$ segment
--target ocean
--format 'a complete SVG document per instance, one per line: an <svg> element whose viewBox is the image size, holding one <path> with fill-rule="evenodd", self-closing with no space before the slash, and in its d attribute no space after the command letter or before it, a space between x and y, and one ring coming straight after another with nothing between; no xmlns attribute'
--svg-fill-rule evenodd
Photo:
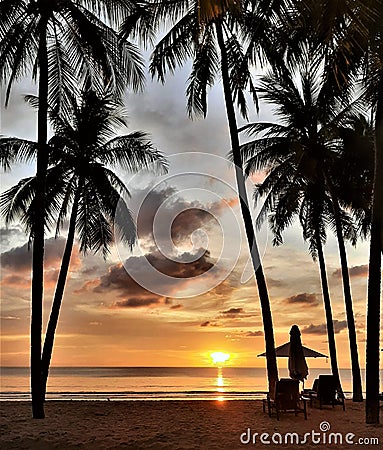
<svg viewBox="0 0 383 450"><path fill-rule="evenodd" d="M255 399L264 398L267 390L266 370L261 368L207 367L201 368L193 367L189 368L173 367L52 367L50 373L47 394L47 399L62 400L178 400L196 399L200 400L215 399L223 400L242 399ZM29 369L18 367L1 367L1 381L0 400L26 400L30 398ZM352 388L351 369L340 369L341 380L346 397L350 397ZM309 376L305 383L305 387L311 387L314 379L320 374L330 373L329 367L321 369L311 369ZM288 377L287 368L279 368L279 378ZM362 379L364 380L364 370L362 370Z"/></svg>

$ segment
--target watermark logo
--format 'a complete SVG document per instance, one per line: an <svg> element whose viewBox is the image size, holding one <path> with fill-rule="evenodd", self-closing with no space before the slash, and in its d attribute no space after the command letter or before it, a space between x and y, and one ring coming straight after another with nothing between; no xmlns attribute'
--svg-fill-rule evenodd
<svg viewBox="0 0 383 450"><path fill-rule="evenodd" d="M255 185L250 179L244 179L242 171L226 159L216 155L197 152L189 152L167 156L169 164L169 173L153 178L149 181L144 172L138 174L126 182L132 197L124 199L131 210L121 207L116 210L115 224L119 226L133 219L137 226L138 242L134 249L133 255L123 242L117 242L117 248L121 263L132 279L143 288L163 298L187 298L205 294L216 287L233 274L237 282L246 283L254 276L254 267L258 267L267 244L267 224L260 228L256 226L262 204L257 210L254 206L253 196ZM250 259L248 245L240 206L247 208L251 215L255 237ZM236 176L240 179L239 185Z"/></svg>
<svg viewBox="0 0 383 450"><path fill-rule="evenodd" d="M330 423L326 421L322 421L319 425L319 431L312 430L301 435L295 432L279 433L280 432L268 433L263 433L253 432L249 427L244 432L240 434L240 443L244 445L253 444L269 445L273 446L278 445L329 445L359 445L378 446L380 445L378 437L358 437L353 433L332 432Z"/></svg>
<svg viewBox="0 0 383 450"><path fill-rule="evenodd" d="M322 432L326 432L330 430L331 426L329 422L325 421L322 421L319 426L319 427Z"/></svg>

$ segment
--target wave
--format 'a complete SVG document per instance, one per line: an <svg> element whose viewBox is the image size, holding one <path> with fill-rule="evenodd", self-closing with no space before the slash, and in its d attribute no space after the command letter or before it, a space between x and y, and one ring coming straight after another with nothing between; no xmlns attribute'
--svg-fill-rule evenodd
<svg viewBox="0 0 383 450"><path fill-rule="evenodd" d="M91 392L87 391L81 392L51 392L47 393L47 400L76 400L95 401L93 400L110 401L127 400L138 401L153 400L151 401L180 400L251 400L262 399L266 397L266 392L223 392L199 390L197 391L171 391L139 392L132 391L112 392ZM21 392L2 392L0 395L0 401L27 401L31 399L30 393Z"/></svg>

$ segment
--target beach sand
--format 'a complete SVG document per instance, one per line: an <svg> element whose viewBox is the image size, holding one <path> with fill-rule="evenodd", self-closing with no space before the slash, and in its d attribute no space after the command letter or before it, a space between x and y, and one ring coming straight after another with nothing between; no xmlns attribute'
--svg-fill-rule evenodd
<svg viewBox="0 0 383 450"><path fill-rule="evenodd" d="M308 408L308 420L304 420L303 414L283 414L278 422L275 417L269 418L262 410L262 402L257 400L219 401L191 401L49 401L46 405L46 420L31 420L30 402L0 402L1 419L0 428L1 437L0 444L1 449L157 449L228 449L265 448L320 449L335 448L348 449L355 448L355 444L345 444L346 433L354 433L353 441L357 443L359 438L379 438L379 445L370 443L361 447L365 449L373 448L378 449L383 447L383 425L375 426L364 424L364 405L347 401L345 413L341 407ZM320 424L325 421L330 424L331 430L313 437L320 440L320 444L308 443L301 445L292 444L282 445L272 442L272 438L278 442L281 434L283 440L286 432L297 432L302 440L304 433L319 432ZM342 433L343 443L327 445L322 442L324 433L328 442L330 432ZM242 440L246 442L249 428L251 434L257 433L256 442L242 443L239 438L243 432ZM259 438L262 433L269 433L269 437L263 438L271 444L263 444Z"/></svg>

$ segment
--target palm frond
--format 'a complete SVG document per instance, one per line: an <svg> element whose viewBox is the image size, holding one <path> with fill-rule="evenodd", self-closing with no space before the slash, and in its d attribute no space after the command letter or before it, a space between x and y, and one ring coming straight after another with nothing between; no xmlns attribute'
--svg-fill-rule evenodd
<svg viewBox="0 0 383 450"><path fill-rule="evenodd" d="M156 20L155 5L143 1L141 2L132 2L132 8L121 23L119 35L121 40L124 41L130 39L130 38L137 39L142 42L145 47L149 44L153 45L156 32L158 31L158 21Z"/></svg>
<svg viewBox="0 0 383 450"><path fill-rule="evenodd" d="M98 153L101 162L112 167L119 166L131 172L136 172L142 170L152 170L158 174L163 174L167 172L167 163L162 153L155 149L149 140L147 134L139 130L128 135L117 137L109 141L100 148Z"/></svg>
<svg viewBox="0 0 383 450"><path fill-rule="evenodd" d="M240 113L244 119L248 119L247 103L245 95L247 90L252 95L252 99L257 111L259 110L257 91L254 85L247 57L236 35L232 34L226 41L225 43L229 69L230 83L233 99L237 103Z"/></svg>
<svg viewBox="0 0 383 450"><path fill-rule="evenodd" d="M192 71L189 77L186 93L187 97L187 109L189 116L197 115L207 116L207 101L208 89L212 87L218 72L218 56L216 46L213 37L213 31L211 27L206 27L204 33L203 37L200 43L196 45L195 55L193 61Z"/></svg>
<svg viewBox="0 0 383 450"><path fill-rule="evenodd" d="M4 26L2 36L0 43L0 82L7 82L5 98L5 105L8 105L11 89L14 82L26 75L29 67L35 65L35 56L37 53L37 44L36 35L39 23L37 18L28 16L25 12L21 13L17 21L15 20L9 23L9 28L5 30Z"/></svg>
<svg viewBox="0 0 383 450"><path fill-rule="evenodd" d="M0 165L5 171L10 170L11 166L17 162L22 163L28 163L35 159L37 154L37 144L32 141L14 138L4 137L0 137Z"/></svg>
<svg viewBox="0 0 383 450"><path fill-rule="evenodd" d="M33 237L34 231L34 227L36 220L36 216L42 214L37 206L35 197L37 182L36 177L30 177L21 180L14 186L3 193L0 198L0 212L7 225L18 220L29 234ZM55 222L66 187L66 174L61 165L56 166L48 169L46 184L45 217L45 227L48 231Z"/></svg>
<svg viewBox="0 0 383 450"><path fill-rule="evenodd" d="M181 66L187 59L193 56L196 30L196 23L194 13L188 13L177 22L172 28L157 44L151 56L151 60L149 70L153 77L157 76L158 80L164 83L165 81L165 76L167 72L174 73L177 66Z"/></svg>
<svg viewBox="0 0 383 450"><path fill-rule="evenodd" d="M60 40L60 24L53 22L53 29L52 38L48 40L47 45L48 68L50 76L50 85L48 101L49 105L61 111L64 108L69 108L67 94L68 90L69 85L74 95L80 95L76 81L75 75L67 58L67 53Z"/></svg>

